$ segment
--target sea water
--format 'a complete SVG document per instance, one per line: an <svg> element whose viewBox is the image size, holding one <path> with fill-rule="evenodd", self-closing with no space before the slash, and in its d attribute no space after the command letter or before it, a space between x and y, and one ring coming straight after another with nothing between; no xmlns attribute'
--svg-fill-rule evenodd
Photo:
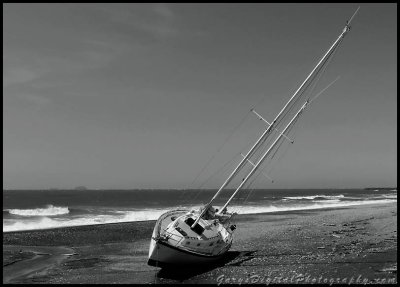
<svg viewBox="0 0 400 287"><path fill-rule="evenodd" d="M3 190L3 232L42 229L61 227L137 221L156 220L160 215L169 210L177 207L190 209L197 208L211 199L217 190ZM228 212L236 212L240 214L265 213L284 211L342 207L369 204L383 204L397 201L397 189L298 189L292 190L279 189L271 190L256 189L258 190L243 190L235 197L228 208ZM216 200L214 206L218 208L225 203L232 193L232 190L226 190Z"/></svg>

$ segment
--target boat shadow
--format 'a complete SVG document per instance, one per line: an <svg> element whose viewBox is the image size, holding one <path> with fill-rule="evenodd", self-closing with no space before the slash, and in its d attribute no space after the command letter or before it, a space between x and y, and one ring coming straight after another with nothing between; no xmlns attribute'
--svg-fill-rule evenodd
<svg viewBox="0 0 400 287"><path fill-rule="evenodd" d="M243 262L253 259L253 254L257 251L228 251L221 259L215 262L204 265L193 265L187 266L183 265L176 268L178 266L165 266L156 274L157 278L169 279L183 281L221 267L228 266L240 266Z"/></svg>

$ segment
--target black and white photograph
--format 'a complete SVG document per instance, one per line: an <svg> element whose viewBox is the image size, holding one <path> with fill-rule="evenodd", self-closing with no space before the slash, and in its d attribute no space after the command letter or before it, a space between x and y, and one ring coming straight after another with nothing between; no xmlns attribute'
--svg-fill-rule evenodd
<svg viewBox="0 0 400 287"><path fill-rule="evenodd" d="M336 285L397 284L397 3L28 3L3 3L3 284L240 284L315 284Z"/></svg>

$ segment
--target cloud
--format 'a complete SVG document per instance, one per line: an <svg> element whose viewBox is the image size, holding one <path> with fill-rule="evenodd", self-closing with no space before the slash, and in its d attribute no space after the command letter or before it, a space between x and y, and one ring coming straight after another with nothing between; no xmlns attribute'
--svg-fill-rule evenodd
<svg viewBox="0 0 400 287"><path fill-rule="evenodd" d="M158 3L156 4L144 4L120 5L104 6L99 8L104 17L110 22L110 26L118 29L118 33L129 33L131 37L135 37L135 32L143 32L159 40L169 38L177 35L178 31L175 21L176 16L172 9L164 3Z"/></svg>

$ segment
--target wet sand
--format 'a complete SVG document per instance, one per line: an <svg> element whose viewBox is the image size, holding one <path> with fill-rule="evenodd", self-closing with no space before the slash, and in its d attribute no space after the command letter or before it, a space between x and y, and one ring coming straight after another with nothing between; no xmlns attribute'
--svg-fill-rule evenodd
<svg viewBox="0 0 400 287"><path fill-rule="evenodd" d="M252 215L239 215L236 220L237 227L233 246L223 260L213 266L163 269L146 265L149 241L155 221L109 224L21 232L3 233L3 283L164 283L168 284L181 283L209 283L213 284L248 283L339 283L352 284L369 282L382 283L397 283L397 207L395 203L369 205L332 209L271 213Z"/></svg>

